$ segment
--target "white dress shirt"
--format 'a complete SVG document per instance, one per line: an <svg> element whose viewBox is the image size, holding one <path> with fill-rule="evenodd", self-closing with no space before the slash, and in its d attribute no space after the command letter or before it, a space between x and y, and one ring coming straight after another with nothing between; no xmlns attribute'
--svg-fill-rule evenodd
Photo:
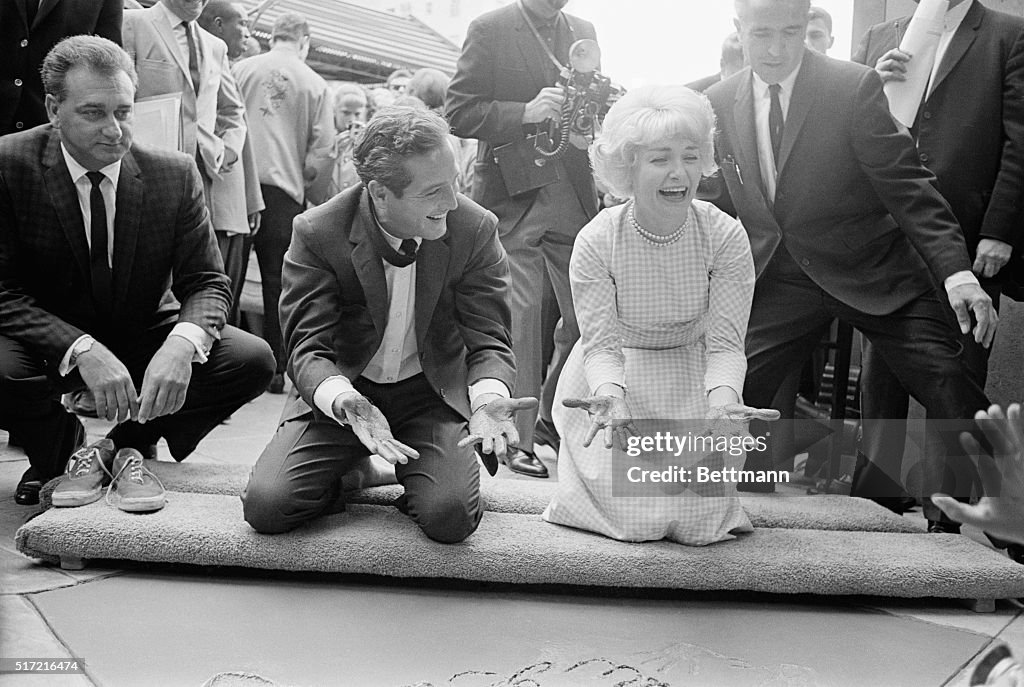
<svg viewBox="0 0 1024 687"><path fill-rule="evenodd" d="M753 72L753 94L759 165L767 197L774 202L777 184L777 167L772 148L769 123L771 99L768 83L762 80L757 74ZM800 64L786 78L779 82L780 88L779 97L784 123L788 118L788 112L794 85L800 70Z"/></svg>
<svg viewBox="0 0 1024 687"><path fill-rule="evenodd" d="M958 5L950 9L945 13L943 30L938 43L930 77L926 93L930 95L935 77L954 35L962 23L974 0L965 0Z"/></svg>
<svg viewBox="0 0 1024 687"><path fill-rule="evenodd" d="M360 376L379 384L392 384L408 379L422 372L415 332L416 273L417 267L416 261L405 267L398 267L382 259L388 291L388 317L380 346ZM342 374L325 379L314 391L313 402L327 417L334 417L333 403L342 394L356 392L350 380ZM477 401L484 395L493 393L508 399L512 394L501 380L485 378L470 385L468 391L471 408L475 411L478 407ZM378 222L377 226L390 246L397 251L403 241L386 232ZM418 248L423 239L415 238ZM342 424L346 423L335 417Z"/></svg>
<svg viewBox="0 0 1024 687"><path fill-rule="evenodd" d="M91 201L92 183L86 175L90 171L80 164L61 142L61 150L75 188L81 212L87 244L91 251ZM113 270L114 234L116 207L116 191L121 165L121 159L99 170L105 177L100 183L100 190L104 200L107 218L107 263ZM207 353L212 345L213 339L206 331L196 324L188 322L178 322L172 329L170 335L183 337L192 343L196 350L192 361L202 363L207 361ZM58 369L60 375L65 376L74 369L69 362L76 349L90 347L94 340L92 336L85 334L80 337L66 350Z"/></svg>

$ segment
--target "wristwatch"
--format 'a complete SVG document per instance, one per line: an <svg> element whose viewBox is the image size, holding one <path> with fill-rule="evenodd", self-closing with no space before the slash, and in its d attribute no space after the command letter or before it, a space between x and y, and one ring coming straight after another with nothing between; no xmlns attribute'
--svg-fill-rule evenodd
<svg viewBox="0 0 1024 687"><path fill-rule="evenodd" d="M70 356L68 363L68 367L69 371L75 368L81 355L90 350L95 342L94 338L90 336L84 336L75 344Z"/></svg>

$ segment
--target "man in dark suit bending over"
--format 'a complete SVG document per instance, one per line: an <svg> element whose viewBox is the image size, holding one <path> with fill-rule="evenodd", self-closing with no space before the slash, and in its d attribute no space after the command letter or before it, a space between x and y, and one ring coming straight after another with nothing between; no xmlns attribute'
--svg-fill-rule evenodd
<svg viewBox="0 0 1024 687"><path fill-rule="evenodd" d="M0 138L0 426L19 436L32 465L19 484L16 500L24 505L36 502L40 483L62 473L70 455L84 442L84 427L59 404L60 394L87 387L95 395L99 416L119 422L107 436L117 449L135 448L145 457L155 457L157 439L165 437L172 457L182 461L211 429L265 388L274 369L268 346L259 339L224 324L231 296L202 195L202 184L194 161L186 156L132 145L132 121L136 74L130 56L110 40L91 36L76 36L60 42L44 60L43 73L50 124Z"/></svg>
<svg viewBox="0 0 1024 687"><path fill-rule="evenodd" d="M910 131L916 140L923 162L937 177L938 188L951 207L961 227L975 274L998 309L1003 268L1024 234L1022 197L1024 193L1024 19L989 9L976 0L950 0L927 90ZM900 493L884 493L886 484L898 484L906 435L901 422L865 423L863 449L870 462L861 465L853 486L855 491L894 500ZM903 81L912 57L898 49L911 17L904 17L870 27L852 59L875 69L884 81ZM863 397L865 407L873 417L906 418L908 410L908 395L879 352L869 346L864 355ZM981 388L986 385L989 350L965 335L962 342L967 369ZM940 521L940 512L927 501L924 510L929 520ZM949 522L947 529L959 529Z"/></svg>
<svg viewBox="0 0 1024 687"><path fill-rule="evenodd" d="M290 376L297 394L288 399L278 431L257 461L242 498L245 520L260 533L280 533L344 506L341 478L361 468L370 453L391 462L405 492L397 504L431 539L446 543L460 542L474 532L482 516L478 464L471 443L481 443L490 471L518 439L513 419L514 410L536 408L537 399L509 399L516 376L510 338L509 267L498 237L495 216L455 190L458 169L448 141L448 123L432 112L397 106L380 111L368 125L353 155L361 183L296 218L292 240L284 259L281 318Z"/></svg>
<svg viewBox="0 0 1024 687"><path fill-rule="evenodd" d="M743 402L766 408L786 373L806 359L835 317L848 321L873 341L907 389L937 418L966 419L989 404L980 386L963 371L954 314L964 334L972 329L976 341L989 346L997 321L991 300L973 275L959 225L934 186L934 176L921 164L912 137L891 118L879 75L864 66L834 61L803 46L810 2L805 0L736 0L737 26L750 66L707 91L719 122L718 155L731 198L751 240L757 278L747 339L748 368ZM747 466L766 469L767 453L750 453Z"/></svg>

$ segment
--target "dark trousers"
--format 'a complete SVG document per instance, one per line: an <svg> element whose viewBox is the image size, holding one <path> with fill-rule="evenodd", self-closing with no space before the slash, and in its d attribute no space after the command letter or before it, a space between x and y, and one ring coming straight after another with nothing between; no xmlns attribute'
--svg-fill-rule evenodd
<svg viewBox="0 0 1024 687"><path fill-rule="evenodd" d="M863 349L862 388L862 408L866 418L886 418L884 422L864 421L861 450L875 468L896 483L900 483L903 470L904 449L907 436L907 422L910 396L877 347L868 342ZM958 336L963 352L962 359L968 376L984 389L987 379L990 350L977 343L971 333ZM1000 286L997 280L984 279L981 284L998 311ZM949 520L927 497L924 501L924 514L928 520ZM928 450L934 443L934 439L926 444L925 461L931 456ZM946 489L951 488L947 484L942 486Z"/></svg>
<svg viewBox="0 0 1024 687"><path fill-rule="evenodd" d="M224 269L231 282L232 305L227 318L227 323L234 326L239 326L239 314L240 302L251 243L247 235L220 231L216 231L218 246L224 265Z"/></svg>
<svg viewBox="0 0 1024 687"><path fill-rule="evenodd" d="M278 187L267 185L260 185L266 207L262 213L260 229L253 240L260 270L264 311L263 318L263 337L271 346L276 362L276 373L284 374L287 360L284 348L279 315L279 304L281 292L281 278L284 256L290 243L294 218L302 212L303 206Z"/></svg>
<svg viewBox="0 0 1024 687"><path fill-rule="evenodd" d="M781 246L756 284L746 343L748 367L744 390L744 403L757 407L769 407L779 386L790 372L803 364L821 339L834 317L846 321L865 335L907 391L925 407L932 419L969 420L977 410L989 405L983 389L966 371L961 359L960 335L949 306L932 292L917 297L895 312L884 315L872 315L848 306L827 293L807 276ZM928 478L935 489L955 493L965 488L960 482L974 473L961 449L955 432L943 433L942 456L936 456L935 466ZM747 470L772 469L770 446L768 451L747 453ZM770 430L765 423L751 422L751 432L756 436Z"/></svg>
<svg viewBox="0 0 1024 687"><path fill-rule="evenodd" d="M377 406L386 417L395 437L418 451L421 457L395 466L396 477L406 491L398 506L407 513L429 538L448 544L464 540L476 529L482 516L477 457L472 447L458 448L457 443L468 434L466 421L439 398L422 374L398 383L382 385L358 378L354 386ZM312 411L302 417L283 421L254 467L242 497L245 520L258 532L270 534L286 532L309 520L345 508L340 479L369 454L351 429Z"/></svg>
<svg viewBox="0 0 1024 687"><path fill-rule="evenodd" d="M532 205L512 227L502 218L501 207L494 208L499 220L499 236L508 256L511 280L510 304L512 317L513 349L517 363L517 377L513 397L531 396L542 400L540 415L549 421L557 379L572 348L579 336L569 281L569 263L575 236L588 220L571 182L562 181L540 189ZM561 318L554 330L550 365L545 370L543 306L546 279L550 283ZM516 412L516 425L520 438L519 447L533 452L533 436L538 410Z"/></svg>
<svg viewBox="0 0 1024 687"><path fill-rule="evenodd" d="M143 425L130 420L117 425L108 434L118 448L144 448L162 437L166 439L172 456L178 461L186 459L202 438L239 407L261 394L265 390L273 372L272 357L265 343L258 338L228 325L213 347L206 364L192 366L192 375L183 407L175 414L154 419ZM70 455L84 436L78 418L64 409L60 402L61 394L85 388L80 375L76 370L61 378L54 364L49 364L24 345L0 335L0 426L16 434L22 442L37 479L48 480L62 473ZM138 391L141 387L146 367L172 328L168 325L153 330L138 340L126 342L125 350L113 350L129 371Z"/></svg>

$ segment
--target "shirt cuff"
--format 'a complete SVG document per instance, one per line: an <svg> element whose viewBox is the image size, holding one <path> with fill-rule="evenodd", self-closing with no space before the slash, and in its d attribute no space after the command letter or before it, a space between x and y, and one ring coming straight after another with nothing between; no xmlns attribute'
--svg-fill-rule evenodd
<svg viewBox="0 0 1024 687"><path fill-rule="evenodd" d="M468 386L468 391L470 402L470 406L473 412L479 409L477 403L478 399L487 394L496 394L503 398L507 399L511 397L511 393L505 383L500 380L492 378L483 378Z"/></svg>
<svg viewBox="0 0 1024 687"><path fill-rule="evenodd" d="M343 394L356 391L348 378L341 375L337 376L329 377L319 384L314 392L313 399L314 405L328 417L333 418L341 425L347 424L342 420L334 416L333 405L336 398Z"/></svg>
<svg viewBox="0 0 1024 687"><path fill-rule="evenodd" d="M179 336L191 342L195 348L195 352L193 356L192 362L202 364L206 363L213 344L213 337L201 327L191 322L178 322L172 329L170 336Z"/></svg>
<svg viewBox="0 0 1024 687"><path fill-rule="evenodd" d="M90 335L84 334L77 339L73 343L67 350L62 359L58 369L59 374L63 377L68 375L77 365L71 367L71 359L76 350L88 343L94 343L94 338Z"/></svg>
<svg viewBox="0 0 1024 687"><path fill-rule="evenodd" d="M944 280L944 287L947 293L955 287L970 284L981 286L975 274L969 270L962 270L951 275Z"/></svg>

